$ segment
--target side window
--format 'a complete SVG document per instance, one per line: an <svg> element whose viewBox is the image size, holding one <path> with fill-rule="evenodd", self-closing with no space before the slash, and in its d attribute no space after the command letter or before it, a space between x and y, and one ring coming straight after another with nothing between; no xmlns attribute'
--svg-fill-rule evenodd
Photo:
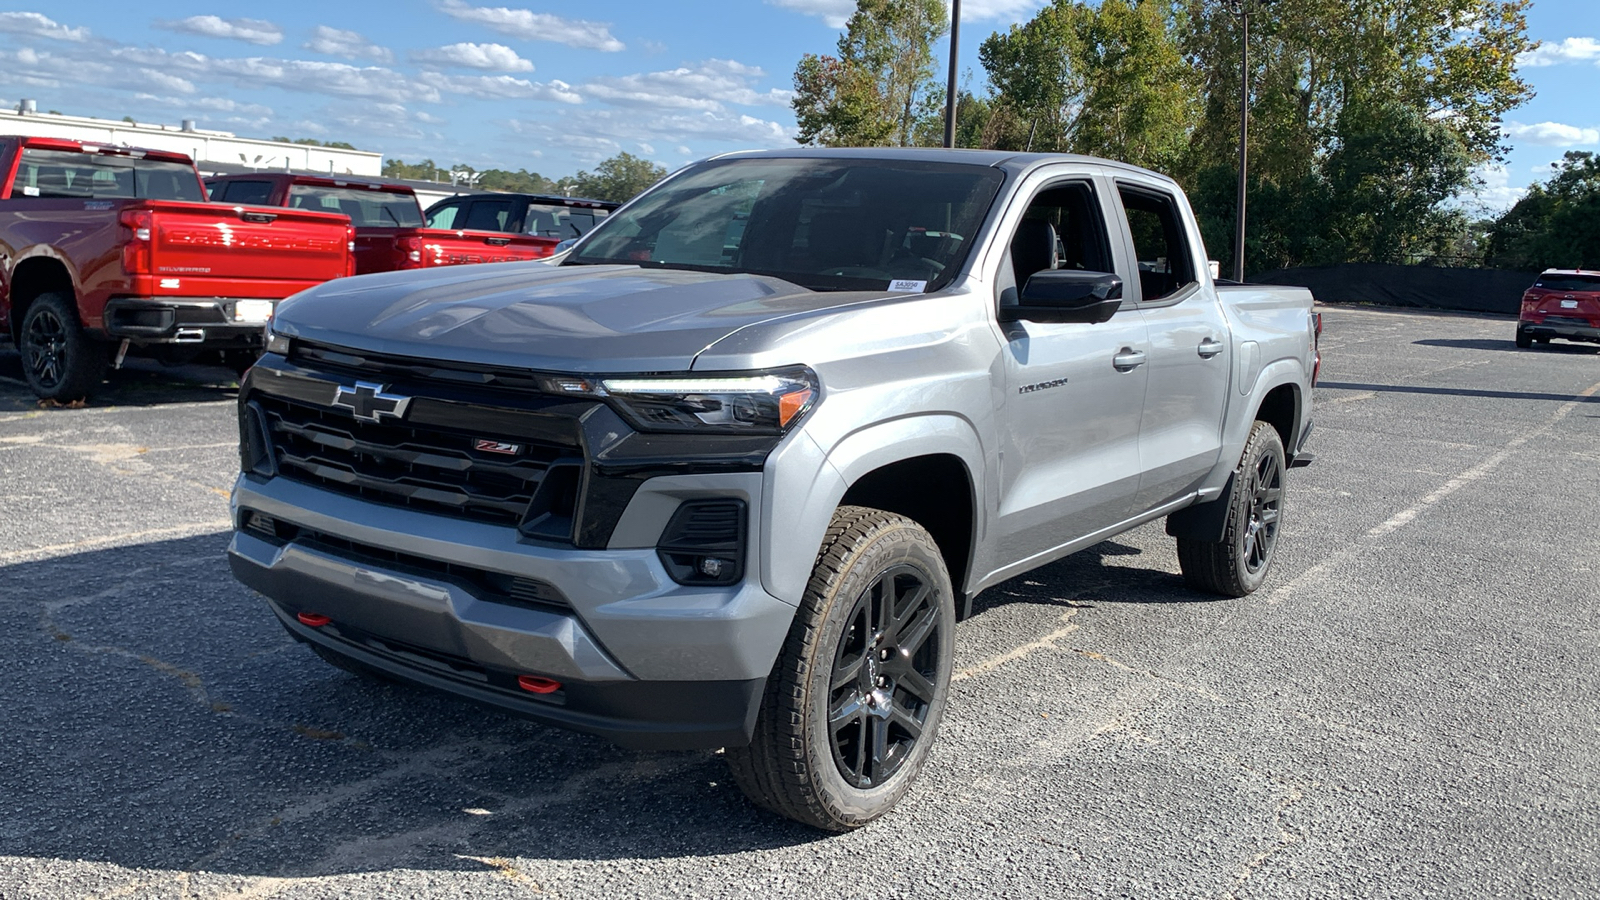
<svg viewBox="0 0 1600 900"><path fill-rule="evenodd" d="M427 228L452 229L462 227L455 224L464 203L460 202L452 202L433 208L427 215Z"/></svg>
<svg viewBox="0 0 1600 900"><path fill-rule="evenodd" d="M1142 301L1149 302L1165 299L1198 280L1175 200L1170 195L1123 186L1119 193L1129 224L1138 267Z"/></svg>
<svg viewBox="0 0 1600 900"><path fill-rule="evenodd" d="M511 201L485 200L477 200L472 203L464 223L454 227L470 230L493 231L505 231L506 221L511 212L512 205Z"/></svg>
<svg viewBox="0 0 1600 900"><path fill-rule="evenodd" d="M1002 268L998 285L1002 304L1015 304L1022 289L1032 275L1044 270L1063 269L1097 272L1113 272L1106 226L1092 185L1085 181L1047 187L1032 199L1010 242L1007 261Z"/></svg>
<svg viewBox="0 0 1600 900"><path fill-rule="evenodd" d="M225 199L226 202L243 204L266 205L270 202L272 187L271 183L266 181L237 181L222 183L226 194L214 194L212 199Z"/></svg>

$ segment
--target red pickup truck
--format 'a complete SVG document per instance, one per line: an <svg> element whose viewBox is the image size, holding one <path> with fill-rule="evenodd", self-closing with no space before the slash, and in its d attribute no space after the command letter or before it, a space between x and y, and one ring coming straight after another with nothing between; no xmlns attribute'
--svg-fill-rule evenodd
<svg viewBox="0 0 1600 900"><path fill-rule="evenodd" d="M276 301L327 280L353 273L352 228L343 214L221 206L207 202L202 181L190 158L181 154L35 137L0 136L0 321L21 353L24 375L39 397L65 402L84 398L101 383L107 364L131 353L185 359L200 351L221 351L242 361L257 354Z"/></svg>
<svg viewBox="0 0 1600 900"><path fill-rule="evenodd" d="M356 273L362 274L450 265L539 259L552 255L561 238L482 231L424 227L423 213L414 192L406 186L290 173L263 173L214 177L206 181L213 201L341 212L349 216L355 228Z"/></svg>

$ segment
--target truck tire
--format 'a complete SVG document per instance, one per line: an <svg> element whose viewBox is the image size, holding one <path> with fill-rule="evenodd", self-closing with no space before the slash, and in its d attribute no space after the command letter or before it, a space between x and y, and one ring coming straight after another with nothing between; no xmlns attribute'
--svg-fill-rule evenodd
<svg viewBox="0 0 1600 900"><path fill-rule="evenodd" d="M1278 431L1268 423L1256 420L1234 475L1235 495L1230 498L1223 541L1213 542L1179 537L1177 541L1179 564L1186 583L1193 588L1230 597L1242 597L1256 590L1264 581L1272 561L1281 524L1286 457Z"/></svg>
<svg viewBox="0 0 1600 900"><path fill-rule="evenodd" d="M22 323L19 346L25 376L32 390L42 399L66 403L84 399L98 387L103 379L107 362L106 348L83 333L79 326L74 304L70 296L59 292L39 295L28 308Z"/></svg>
<svg viewBox="0 0 1600 900"><path fill-rule="evenodd" d="M788 637L769 678L750 746L725 751L734 781L756 805L817 828L836 832L861 827L888 812L910 787L929 754L947 698L952 668L955 609L951 581L937 546L925 529L906 517L878 510L846 505L835 513Z"/></svg>
<svg viewBox="0 0 1600 900"><path fill-rule="evenodd" d="M1531 347L1533 343L1533 339L1520 324L1516 329L1515 339L1516 347L1526 349Z"/></svg>

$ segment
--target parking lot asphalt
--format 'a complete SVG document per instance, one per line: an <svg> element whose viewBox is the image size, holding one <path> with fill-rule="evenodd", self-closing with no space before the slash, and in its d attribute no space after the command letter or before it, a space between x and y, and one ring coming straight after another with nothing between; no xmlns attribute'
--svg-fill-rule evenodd
<svg viewBox="0 0 1600 900"><path fill-rule="evenodd" d="M957 683L930 765L898 811L857 833L828 837L752 809L713 752L640 754L400 686L372 683L328 666L285 636L258 598L231 580L225 561L228 490L237 467L232 378L222 370L137 368L86 409L39 409L21 383L15 352L0 353L0 616L0 874L2 898L637 897L1600 897L1600 516L1600 352L1571 344L1516 351L1509 319L1328 307L1311 467L1293 471L1279 557L1267 586L1247 599L1221 600L1186 590L1159 522L987 591L958 633Z"/></svg>

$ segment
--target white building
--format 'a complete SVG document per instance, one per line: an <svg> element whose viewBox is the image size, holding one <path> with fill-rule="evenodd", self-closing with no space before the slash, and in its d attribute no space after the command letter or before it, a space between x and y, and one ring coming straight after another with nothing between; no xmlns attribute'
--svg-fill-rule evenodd
<svg viewBox="0 0 1600 900"><path fill-rule="evenodd" d="M238 137L230 132L198 129L193 120L184 120L180 126L122 121L37 112L34 101L24 99L14 111L0 111L0 134L49 137L179 152L193 157L202 172L215 172L211 166L226 166L229 172L241 169L286 170L372 177L381 177L382 153L348 150Z"/></svg>

